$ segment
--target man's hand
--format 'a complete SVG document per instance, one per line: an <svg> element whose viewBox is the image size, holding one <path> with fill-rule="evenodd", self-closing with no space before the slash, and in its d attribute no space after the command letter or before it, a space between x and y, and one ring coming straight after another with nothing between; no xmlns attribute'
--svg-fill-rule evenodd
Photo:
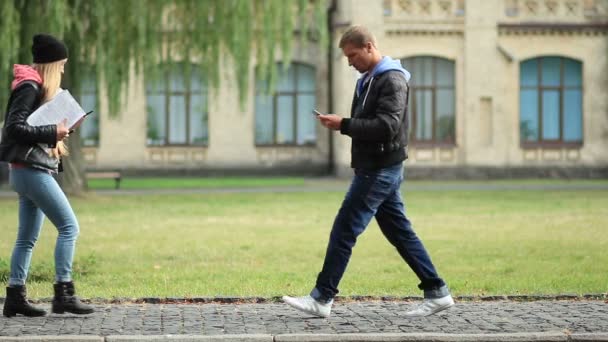
<svg viewBox="0 0 608 342"><path fill-rule="evenodd" d="M56 125L56 127L57 141L61 141L67 137L69 136L69 130L67 126L66 128L67 122L67 118L65 119Z"/></svg>
<svg viewBox="0 0 608 342"><path fill-rule="evenodd" d="M330 129L335 130L340 130L341 123L342 119L343 118L335 114L320 114L322 115L318 115L318 117L322 125Z"/></svg>

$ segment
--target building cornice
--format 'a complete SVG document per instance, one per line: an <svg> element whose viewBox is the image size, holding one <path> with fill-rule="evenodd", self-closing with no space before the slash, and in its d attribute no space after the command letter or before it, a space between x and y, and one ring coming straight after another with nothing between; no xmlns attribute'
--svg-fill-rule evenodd
<svg viewBox="0 0 608 342"><path fill-rule="evenodd" d="M498 30L500 35L508 35L513 34L517 35L522 34L574 34L608 34L608 22L573 23L551 23L529 22L523 22L519 23L498 23Z"/></svg>
<svg viewBox="0 0 608 342"><path fill-rule="evenodd" d="M450 26L452 27L434 27L429 25L425 27L408 26L391 28L387 28L385 32L387 36L419 35L448 36L462 36L464 32L462 26L458 27Z"/></svg>

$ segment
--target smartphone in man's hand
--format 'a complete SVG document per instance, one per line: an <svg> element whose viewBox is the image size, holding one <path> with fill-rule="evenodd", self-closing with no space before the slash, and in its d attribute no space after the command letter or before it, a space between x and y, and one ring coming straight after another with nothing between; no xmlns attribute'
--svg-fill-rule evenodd
<svg viewBox="0 0 608 342"><path fill-rule="evenodd" d="M318 116L319 115L324 115L324 114L320 112L315 109L313 109L313 114Z"/></svg>

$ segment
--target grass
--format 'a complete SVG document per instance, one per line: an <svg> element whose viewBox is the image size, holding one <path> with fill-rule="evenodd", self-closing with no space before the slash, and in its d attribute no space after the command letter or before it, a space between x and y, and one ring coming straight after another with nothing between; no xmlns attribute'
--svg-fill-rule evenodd
<svg viewBox="0 0 608 342"><path fill-rule="evenodd" d="M123 177L120 188L129 190L162 189L202 189L225 188L246 188L265 187L318 185L335 187L336 185L346 188L347 181L340 179L326 179L320 180L311 178L291 177ZM521 179L516 181L508 180L461 181L457 180L440 182L440 185L473 187L478 186L510 186L514 185L522 187L529 186L540 186L569 185L590 186L597 185L608 186L608 180L588 179L561 180L551 179ZM106 190L115 188L115 181L111 179L90 179L87 183L91 190ZM437 181L408 181L407 184L416 187L437 186Z"/></svg>
<svg viewBox="0 0 608 342"><path fill-rule="evenodd" d="M275 296L283 294L305 294L311 289L322 264L331 224L344 195L343 191L291 193L238 193L111 196L97 195L71 199L81 225L75 267L79 293L84 297L126 297ZM608 293L608 190L544 191L457 191L405 191L408 214L438 269L456 295ZM384 238L374 221L360 238L340 287L342 295L419 295L416 278ZM47 220L34 254L32 276L28 289L32 297L51 297L52 259L56 231ZM1 198L0 203L0 277L6 276L17 223L17 204L14 198Z"/></svg>
<svg viewBox="0 0 608 342"><path fill-rule="evenodd" d="M237 177L205 178L201 177L195 178L164 178L156 177L136 178L124 177L121 182L120 189L181 189L204 188L224 188L247 187L282 186L295 186L304 184L304 179L295 177L279 177L267 178L253 177L249 178ZM112 179L92 179L87 181L88 187L95 190L102 189L114 189L116 182Z"/></svg>

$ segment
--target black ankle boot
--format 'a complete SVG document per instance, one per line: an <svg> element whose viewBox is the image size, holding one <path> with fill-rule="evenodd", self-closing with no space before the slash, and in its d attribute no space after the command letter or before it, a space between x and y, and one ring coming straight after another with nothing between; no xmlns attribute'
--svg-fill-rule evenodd
<svg viewBox="0 0 608 342"><path fill-rule="evenodd" d="M35 307L29 304L26 298L27 294L26 286L24 285L19 286L13 285L6 288L6 297L3 310L3 315L6 317L13 317L19 314L30 317L37 317L46 315L46 311Z"/></svg>
<svg viewBox="0 0 608 342"><path fill-rule="evenodd" d="M54 285L54 297L52 301L52 313L62 314L65 312L76 314L89 314L95 312L92 306L82 303L79 298L75 296L74 282L61 282Z"/></svg>

